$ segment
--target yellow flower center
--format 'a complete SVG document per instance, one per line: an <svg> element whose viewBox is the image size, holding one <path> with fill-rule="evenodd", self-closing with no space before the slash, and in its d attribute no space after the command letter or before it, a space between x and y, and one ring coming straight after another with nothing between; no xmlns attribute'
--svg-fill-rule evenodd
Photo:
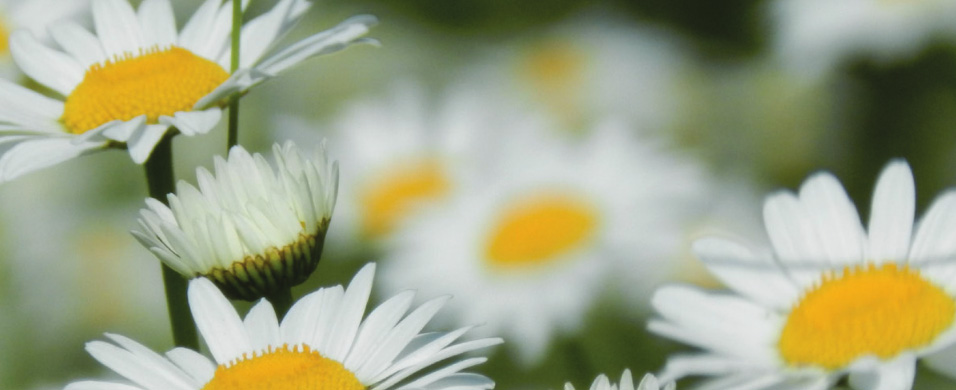
<svg viewBox="0 0 956 390"><path fill-rule="evenodd" d="M595 234L598 226L598 213L591 205L578 198L561 195L548 194L529 197L511 205L498 217L487 242L486 257L494 266L525 266L538 265L552 261L590 241Z"/></svg>
<svg viewBox="0 0 956 390"><path fill-rule="evenodd" d="M0 56L6 56L9 52L9 31L0 17Z"/></svg>
<svg viewBox="0 0 956 390"><path fill-rule="evenodd" d="M362 208L362 223L365 234L371 237L380 237L392 231L395 226L412 212L415 208L423 203L440 199L447 194L451 186L446 174L439 163L433 160L390 168L386 175L370 182L362 193L360 200Z"/></svg>
<svg viewBox="0 0 956 390"><path fill-rule="evenodd" d="M173 46L167 49L156 49L147 51L138 56L130 55L107 62L103 65L96 64L87 71L84 78L66 99L62 121L73 134L80 134L113 120L129 120L145 114L149 123L158 123L158 118L163 115L171 116L180 111L190 111L197 101L212 91L230 76L222 67L185 49Z"/></svg>
<svg viewBox="0 0 956 390"><path fill-rule="evenodd" d="M579 92L576 87L582 80L585 59L572 45L559 43L551 43L533 50L526 60L524 71L537 89L546 97L554 93L566 94Z"/></svg>
<svg viewBox="0 0 956 390"><path fill-rule="evenodd" d="M248 359L243 359L230 365L220 365L215 372L214 377L200 390L363 390L364 387L355 376L340 363L322 356L305 345L291 350L286 346L266 352Z"/></svg>
<svg viewBox="0 0 956 390"><path fill-rule="evenodd" d="M778 346L784 360L791 366L815 366L833 370L844 367L856 359L868 355L874 355L882 359L891 358L904 351L928 346L943 332L950 328L956 314L956 303L944 290L921 277L918 271L888 263L881 266L870 265L865 267L848 268L839 276L827 275L819 286L809 291L792 310L782 331Z"/></svg>

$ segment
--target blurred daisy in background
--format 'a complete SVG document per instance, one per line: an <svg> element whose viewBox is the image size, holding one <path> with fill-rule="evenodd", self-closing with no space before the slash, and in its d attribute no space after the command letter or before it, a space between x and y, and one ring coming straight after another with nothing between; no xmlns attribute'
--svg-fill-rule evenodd
<svg viewBox="0 0 956 390"><path fill-rule="evenodd" d="M181 389L186 390L245 389L342 389L346 390L431 389L483 390L494 388L494 382L484 376L461 371L486 361L485 357L471 357L452 362L440 368L430 368L436 364L472 351L500 343L501 339L491 338L457 342L470 328L466 327L447 333L419 333L448 299L440 298L425 303L407 315L414 293L407 292L396 295L364 316L374 274L375 265L368 265L358 272L346 289L341 286L320 289L298 300L281 322L268 301L260 300L242 320L230 303L208 279L200 278L191 281L188 293L190 306L198 328L212 355L212 360L191 349L176 348L166 353L165 357L130 339L119 335L106 334L112 342L94 341L87 344L87 350L96 359L132 382L134 386L98 381L79 381L66 386L68 390L115 388L153 390Z"/></svg>
<svg viewBox="0 0 956 390"><path fill-rule="evenodd" d="M197 168L198 189L184 181L177 182L176 194L168 194L169 207L157 199L147 198L147 208L140 211L140 231L133 231L133 235L163 262L187 278L205 276L216 282L231 299L254 300L290 288L305 281L318 264L336 200L338 177L337 164L327 162L324 148L317 148L307 159L290 140L283 145L274 144L275 168L259 154L251 155L240 146L233 146L227 159L215 156L215 176L204 168Z"/></svg>
<svg viewBox="0 0 956 390"><path fill-rule="evenodd" d="M383 263L384 284L388 291L413 287L428 295L453 294L459 303L446 318L456 324L486 322L479 332L504 335L522 362L530 364L542 358L552 338L558 333L569 334L579 329L590 308L608 289L615 271L639 275L642 283L621 283L621 287L643 289L647 295L654 283L671 273L667 258L677 253L681 224L689 210L681 207L701 191L697 170L686 160L669 154L658 144L636 139L629 127L620 122L608 122L581 139L551 131L550 126L530 122L520 127L502 128L490 135L496 139L495 148L483 150L484 157L466 175L455 199L416 218L397 232Z"/></svg>
<svg viewBox="0 0 956 390"><path fill-rule="evenodd" d="M16 81L21 74L12 61L9 45L9 39L12 32L18 29L24 29L32 33L34 37L44 42L49 42L48 27L70 20L76 21L89 10L89 0L72 0L68 1L56 0L0 0L0 78Z"/></svg>
<svg viewBox="0 0 956 390"><path fill-rule="evenodd" d="M819 76L839 66L848 59L860 57L884 62L914 57L922 49L934 41L953 41L956 37L956 26L952 23L956 16L956 2L948 0L895 1L891 0L849 0L839 1L817 0L776 0L771 3L768 11L773 27L775 50L783 65L802 75Z"/></svg>
<svg viewBox="0 0 956 390"><path fill-rule="evenodd" d="M330 230L331 244L353 249L367 242L379 242L389 237L406 221L429 207L445 202L460 190L459 171L474 162L474 155L488 140L491 133L509 119L508 110L492 99L475 92L470 86L452 87L431 96L422 85L411 82L401 82L392 86L384 96L353 101L332 123L328 133L330 148L339 159L342 175L336 220ZM306 142L318 140L316 127L300 119L285 117L278 120L279 133Z"/></svg>
<svg viewBox="0 0 956 390"><path fill-rule="evenodd" d="M609 117L627 118L637 130L668 130L677 123L685 92L686 77L694 71L678 38L665 30L610 21L605 18L578 17L572 19L541 34L523 38L503 48L499 45L485 54L476 66L463 70L462 77L472 79L477 85L494 90L496 95L509 97L524 108L532 110L545 109L562 123L561 130L578 130L586 124Z"/></svg>
<svg viewBox="0 0 956 390"><path fill-rule="evenodd" d="M656 377L651 374L646 374L642 379L639 384L635 387L630 370L625 369L618 384L611 383L606 375L599 375L590 386L589 390L662 390L673 390L676 388L673 382L668 383L662 387ZM565 383L564 390L575 390L575 387L570 383Z"/></svg>
<svg viewBox="0 0 956 390"><path fill-rule="evenodd" d="M354 17L329 30L311 36L272 53L276 41L285 35L312 4L304 0L282 0L269 11L243 25L239 69L229 75L231 18L231 1L206 0L178 33L169 0L145 0L136 11L126 0L93 0L93 16L97 36L74 23L59 24L49 32L63 51L45 46L27 31L16 31L10 37L10 50L23 73L60 95L52 99L0 79L0 182L106 147L126 145L134 162L141 163L147 159L155 146L172 126L186 136L205 133L218 123L225 99L272 77L307 58L339 50L359 40L376 21L371 15Z"/></svg>
<svg viewBox="0 0 956 390"><path fill-rule="evenodd" d="M956 342L956 265L951 257L956 253L956 192L948 191L935 201L919 224L914 226L915 194L913 177L908 164L894 160L882 171L874 192L868 228L864 229L855 207L835 177L825 172L813 175L803 183L798 194L783 191L766 198L764 220L773 251L755 251L739 243L717 238L701 239L693 247L706 266L735 293L708 293L689 286L667 286L654 293L653 304L661 317L648 323L650 331L699 347L704 352L671 357L661 375L664 381L691 375L715 376L706 383L714 388L791 389L821 389L832 385L848 374L851 386L860 389L911 389L918 359L936 352Z"/></svg>

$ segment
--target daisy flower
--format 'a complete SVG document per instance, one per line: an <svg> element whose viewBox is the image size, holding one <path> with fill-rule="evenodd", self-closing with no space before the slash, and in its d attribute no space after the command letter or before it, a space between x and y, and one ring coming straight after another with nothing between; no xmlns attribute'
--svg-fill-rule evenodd
<svg viewBox="0 0 956 390"><path fill-rule="evenodd" d="M9 49L9 36L16 29L27 29L39 39L48 40L47 28L55 22L61 23L65 19L71 19L81 14L89 5L87 0L74 0L65 2L60 0L0 0L0 75L12 80L18 73L13 65Z"/></svg>
<svg viewBox="0 0 956 390"><path fill-rule="evenodd" d="M494 383L484 376L460 371L486 361L485 357L473 357L451 363L439 369L427 369L434 364L471 351L500 343L501 339L483 339L455 343L469 328L463 328L447 333L419 333L447 299L438 299L427 302L407 315L414 293L408 292L397 295L376 308L363 320L363 316L370 293L375 265L368 265L359 271L347 288L340 286L321 289L304 297L294 304L281 323L268 300L260 300L242 320L229 302L211 282L202 277L190 282L188 293L189 303L198 328L212 355L212 360L195 351L179 347L161 355L130 339L119 335L106 334L112 342L94 341L87 344L87 350L95 359L134 383L130 385L96 381L79 381L66 386L66 390L121 389L160 390L274 389L279 390L324 389L360 390L441 389L479 390L494 388Z"/></svg>
<svg viewBox="0 0 956 390"><path fill-rule="evenodd" d="M293 143L273 147L276 163L275 169L259 154L251 155L238 145L231 149L227 160L217 156L215 160L215 176L203 168L197 169L199 189L183 181L178 181L176 194L168 194L169 207L154 198L147 199L139 221L142 230L132 232L139 241L170 267L187 277L205 276L216 282L229 297L252 300L301 283L313 272L320 258L324 239L335 203L338 176L337 165L327 163L324 148L318 148L311 159L303 158Z"/></svg>
<svg viewBox="0 0 956 390"><path fill-rule="evenodd" d="M506 46L499 45L483 56L492 60L480 62L465 73L484 88L495 89L495 95L506 96L517 104L545 110L568 129L575 129L610 116L627 118L634 126L649 130L666 130L677 122L685 94L681 86L692 71L680 39L664 30L595 18L580 17L536 36L524 38Z"/></svg>
<svg viewBox="0 0 956 390"><path fill-rule="evenodd" d="M482 331L510 336L522 362L530 364L541 358L555 332L572 333L580 327L583 317L607 288L615 267L644 276L645 284L621 286L642 289L670 272L662 259L677 252L684 210L681 206L698 191L696 170L686 161L662 151L658 145L638 142L623 123L606 123L582 141L543 128L529 127L505 129L496 138L499 142L467 175L457 196L446 205L433 208L397 231L384 263L387 289L394 290L408 285L428 294L453 294L462 304L451 311L447 319L455 323L487 322Z"/></svg>
<svg viewBox="0 0 956 390"><path fill-rule="evenodd" d="M649 322L650 331L701 348L703 352L670 358L661 376L664 381L691 375L714 376L704 388L793 389L823 389L848 375L850 384L857 389L911 389L917 360L953 344L956 334L956 265L949 259L956 251L956 192L948 191L934 202L923 219L914 226L915 192L911 170L904 161L891 161L880 175L873 197L868 226L865 230L855 207L836 178L828 172L817 173L805 181L797 194L784 191L768 197L764 205L764 220L773 251L755 250L733 241L709 237L694 243L694 250L714 275L732 291L709 293L689 286L668 286L657 291L651 301L661 317Z"/></svg>
<svg viewBox="0 0 956 390"><path fill-rule="evenodd" d="M590 386L590 390L635 390L635 386L631 374L630 370L625 369L621 377L619 384L612 384L606 375L599 375ZM637 385L636 390L661 390L660 383L654 375L650 374L645 374L640 383ZM673 390L676 388L674 382L669 382L662 388L665 390ZM575 390L575 387L569 382L564 385L564 390Z"/></svg>
<svg viewBox="0 0 956 390"><path fill-rule="evenodd" d="M431 100L420 85L404 81L392 87L386 97L356 101L347 107L344 114L333 123L329 142L339 155L343 171L341 212L332 233L339 229L343 238L380 239L389 236L401 224L427 206L437 204L449 198L458 187L456 171L470 162L468 153L480 142L477 136L507 120L506 110L497 108L491 99L483 98L470 89L453 87L441 92L439 97Z"/></svg>
<svg viewBox="0 0 956 390"><path fill-rule="evenodd" d="M783 63L801 73L812 75L819 75L832 68L848 57L861 56L884 61L910 57L935 39L944 38L951 40L956 37L956 30L952 22L956 16L956 2L948 0L892 1L880 0L848 0L838 1L816 0L776 0L770 6L770 15L775 27L775 48Z"/></svg>
<svg viewBox="0 0 956 390"><path fill-rule="evenodd" d="M16 31L10 37L10 48L15 60L24 73L61 96L51 98L0 80L0 182L106 147L126 145L134 162L141 163L147 159L155 146L172 126L185 136L206 133L220 120L222 106L230 96L240 93L310 57L336 51L360 40L376 20L370 16L359 16L277 51L271 51L276 41L286 34L312 4L305 0L281 0L271 10L245 24L242 30L240 68L232 75L228 73L230 57L231 1L206 0L178 33L169 0L144 0L136 11L126 0L93 0L92 8L96 35L73 23L59 24L49 31L63 51L42 45L27 31Z"/></svg>
<svg viewBox="0 0 956 390"><path fill-rule="evenodd" d="M329 145L336 153L342 170L335 224L330 227L328 244L351 249L370 243L379 244L388 239L404 224L426 209L439 206L449 199L460 189L461 170L474 163L475 153L489 138L480 136L492 129L512 126L526 119L494 98L482 94L474 85L466 83L449 87L431 96L421 84L409 81L402 81L391 86L384 95L356 100L347 105L342 114L329 125ZM316 125L299 118L279 117L275 128L280 129L281 138L291 138L306 143L316 141Z"/></svg>

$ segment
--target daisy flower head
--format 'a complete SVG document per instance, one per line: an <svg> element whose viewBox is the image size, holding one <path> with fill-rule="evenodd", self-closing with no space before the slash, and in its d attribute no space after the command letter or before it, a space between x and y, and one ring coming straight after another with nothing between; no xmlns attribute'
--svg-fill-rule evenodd
<svg viewBox="0 0 956 390"><path fill-rule="evenodd" d="M915 193L912 172L905 161L893 160L883 169L875 188L868 225L865 229L855 207L836 178L828 172L814 174L802 184L798 194L784 191L770 195L764 203L764 220L772 251L754 249L729 240L708 237L695 242L694 250L710 271L732 291L713 293L686 286L667 286L658 290L651 301L661 317L648 323L652 332L701 348L703 352L670 358L661 376L667 381L689 375L715 376L710 381L712 388L793 389L818 389L830 386L848 374L850 384L857 389L908 389L912 386L917 358L928 356L954 343L956 309L956 263L951 262L956 249L956 192L950 190L936 200L919 223L914 225Z"/></svg>
<svg viewBox="0 0 956 390"><path fill-rule="evenodd" d="M346 289L341 286L320 289L298 300L280 323L269 301L260 300L243 320L214 284L202 277L190 282L188 293L189 303L198 328L212 356L212 360L195 351L179 347L161 355L128 338L113 334L106 335L112 342L94 341L87 344L87 351L96 359L133 383L129 385L95 381L72 382L65 390L119 389L138 390L304 390L320 389L361 390L444 389L481 390L494 388L494 382L481 375L461 371L486 361L484 357L466 358L436 369L429 368L438 362L499 343L500 339L485 339L457 342L470 328L463 328L447 333L420 333L423 328L448 299L438 299L427 302L406 315L414 294L408 291L397 295L375 308L363 319L373 280L374 265L368 265L358 272Z"/></svg>
<svg viewBox="0 0 956 390"><path fill-rule="evenodd" d="M49 37L46 29L55 22L61 22L65 19L75 18L88 8L89 0L76 0L65 2L58 0L0 0L0 75L12 80L18 73L12 63L9 47L10 34L17 29L27 29L39 39L46 41Z"/></svg>
<svg viewBox="0 0 956 390"><path fill-rule="evenodd" d="M609 285L615 268L644 276L645 284L620 283L622 287L642 288L668 273L667 264L658 259L676 251L681 238L676 221L681 221L683 210L673 206L696 191L695 174L685 161L662 152L657 146L638 142L625 124L615 122L600 126L582 140L534 126L505 129L497 139L499 143L467 173L458 196L441 207L432 208L403 227L392 240L384 264L386 289L393 290L409 285L427 294L452 294L463 304L451 310L445 319L453 323L486 322L482 331L509 336L518 358L527 365L539 361L556 333L573 333L581 327L583 318Z"/></svg>
<svg viewBox="0 0 956 390"><path fill-rule="evenodd" d="M850 57L861 57L884 61L911 57L933 40L956 38L956 30L952 22L956 16L956 3L946 0L891 1L883 0L852 0L838 1L816 0L776 0L770 4L769 12L775 29L775 49L782 62L798 73L813 76L824 74Z"/></svg>
<svg viewBox="0 0 956 390"><path fill-rule="evenodd" d="M126 0L92 0L95 35L74 23L63 23L51 28L50 33L62 50L43 45L27 31L16 31L10 37L10 48L16 62L24 73L61 96L53 99L0 80L0 182L104 147L125 146L134 162L142 164L171 127L186 135L207 133L221 118L221 107L230 97L274 76L307 58L336 51L356 42L367 42L360 39L376 21L372 16L356 16L333 28L277 50L272 50L276 41L286 34L312 5L307 0L281 0L270 10L246 23L241 31L239 70L230 75L231 1L206 0L178 32L169 0L144 0L136 11Z"/></svg>
<svg viewBox="0 0 956 390"><path fill-rule="evenodd" d="M668 383L662 387L656 377L651 374L645 374L639 384L635 387L630 370L625 369L618 384L611 383L607 376L602 374L597 377L590 386L590 390L673 390L676 388L673 382ZM575 390L575 387L569 382L564 385L564 390Z"/></svg>
<svg viewBox="0 0 956 390"><path fill-rule="evenodd" d="M475 65L468 76L480 81L483 87L496 90L495 95L507 96L519 104L548 111L567 130L608 117L626 117L633 125L643 129L658 130L670 128L680 118L678 109L686 96L680 86L692 71L681 41L664 30L647 27L635 27L629 24L591 17L579 17L539 35L496 50L486 57L494 59Z"/></svg>
<svg viewBox="0 0 956 390"><path fill-rule="evenodd" d="M139 219L141 230L132 232L136 238L166 264L188 278L203 276L211 278L230 298L252 300L301 283L313 272L319 261L325 236L335 203L338 174L337 165L326 160L324 148L317 148L311 159L303 157L293 143L273 147L276 163L274 168L259 154L251 155L240 146L232 147L227 159L215 157L215 175L203 168L197 168L198 189L184 181L178 181L176 194L168 194L169 206L153 198L146 200L147 208L142 210Z"/></svg>
<svg viewBox="0 0 956 390"><path fill-rule="evenodd" d="M452 87L438 93L434 100L420 84L402 82L393 86L385 97L361 100L352 103L333 124L329 142L337 153L343 170L339 211L336 224L329 233L344 242L363 240L379 241L388 237L406 221L427 207L439 204L452 197L457 188L459 167L469 163L472 152L480 142L477 136L509 120L505 109L498 109L492 99L482 97L472 89Z"/></svg>

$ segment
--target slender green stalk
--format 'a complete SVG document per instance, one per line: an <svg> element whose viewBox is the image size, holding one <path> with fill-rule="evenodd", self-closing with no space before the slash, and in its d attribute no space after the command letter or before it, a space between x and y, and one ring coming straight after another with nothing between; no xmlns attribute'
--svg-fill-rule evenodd
<svg viewBox="0 0 956 390"><path fill-rule="evenodd" d="M239 67L240 49L240 35L242 24L242 12L241 8L242 0L233 0L231 44L231 73L235 73ZM238 144L239 97L239 93L231 97L229 103L228 133L227 150Z"/></svg>
<svg viewBox="0 0 956 390"><path fill-rule="evenodd" d="M187 302L187 281L177 272L162 263L162 272L170 321L175 345L198 350L199 346L197 334L193 319ZM150 197L154 198L168 205L167 194L175 192L172 152L172 134L176 133L175 129L170 129L166 136L158 143L148 160L144 164L148 189Z"/></svg>
<svg viewBox="0 0 956 390"><path fill-rule="evenodd" d="M266 299L273 305L278 319L282 320L291 306L293 300L291 292L291 288L283 288L273 294L266 296Z"/></svg>

